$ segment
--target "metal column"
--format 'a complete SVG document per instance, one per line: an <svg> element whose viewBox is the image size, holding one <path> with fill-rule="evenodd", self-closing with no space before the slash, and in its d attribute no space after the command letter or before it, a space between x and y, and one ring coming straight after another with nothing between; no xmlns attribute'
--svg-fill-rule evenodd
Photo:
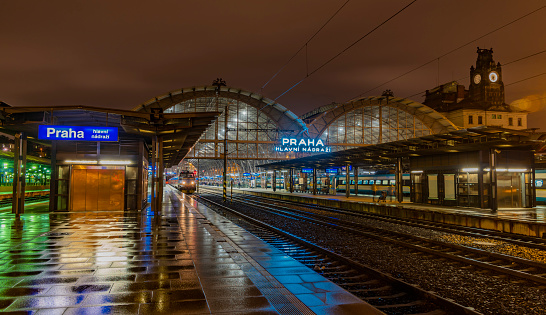
<svg viewBox="0 0 546 315"><path fill-rule="evenodd" d="M537 205L536 200L536 195L535 176L535 172L536 168L535 164L534 155L535 154L531 153L531 186L530 184L531 189L531 193L529 194L531 199L530 202L530 206L534 208Z"/></svg>
<svg viewBox="0 0 546 315"><path fill-rule="evenodd" d="M158 137L157 162L158 160L157 167L157 204L156 208L158 212L162 211L163 190L164 180L164 174L163 151L163 141L162 137Z"/></svg>
<svg viewBox="0 0 546 315"><path fill-rule="evenodd" d="M294 191L294 180L293 176L294 170L291 168L289 171L289 181L290 189L290 193L293 193Z"/></svg>
<svg viewBox="0 0 546 315"><path fill-rule="evenodd" d="M316 195L317 193L317 171L315 167L313 169L313 195Z"/></svg>
<svg viewBox="0 0 546 315"><path fill-rule="evenodd" d="M358 168L356 165L354 168L354 177L355 185L354 183L355 187L355 196L359 195L358 194Z"/></svg>
<svg viewBox="0 0 546 315"><path fill-rule="evenodd" d="M403 203L403 179L402 162L402 158L397 158L395 175L396 179L395 182L396 187L395 188L396 194L396 198L399 203Z"/></svg>
<svg viewBox="0 0 546 315"><path fill-rule="evenodd" d="M350 194L350 164L347 164L346 167L346 198L349 198Z"/></svg>
<svg viewBox="0 0 546 315"><path fill-rule="evenodd" d="M18 216L24 212L25 193L26 177L26 170L27 148L27 139L25 133L17 133L15 136L14 157L13 166L14 171L13 174L13 191L12 208L12 212Z"/></svg>
<svg viewBox="0 0 546 315"><path fill-rule="evenodd" d="M197 170L196 187L196 193L199 193L199 188L201 175L200 174L199 159L197 159Z"/></svg>
<svg viewBox="0 0 546 315"><path fill-rule="evenodd" d="M155 187L156 179L156 169L157 163L156 159L157 149L157 136L153 136L152 139L152 149L151 170L151 211L155 213L157 209L156 208L156 195L155 191L156 191Z"/></svg>
<svg viewBox="0 0 546 315"><path fill-rule="evenodd" d="M276 170L273 170L273 174L272 183L273 192L277 191L276 190Z"/></svg>
<svg viewBox="0 0 546 315"><path fill-rule="evenodd" d="M56 210L56 205L57 183L57 177L58 175L56 161L56 150L57 146L56 145L57 141L53 139L51 147L51 158L50 156L51 163L50 182L49 211L52 212Z"/></svg>
<svg viewBox="0 0 546 315"><path fill-rule="evenodd" d="M226 103L224 110L225 119L224 132L224 159L223 180L223 202L226 202L227 198L227 158L228 150L227 146L228 130L228 106Z"/></svg>
<svg viewBox="0 0 546 315"><path fill-rule="evenodd" d="M498 208L497 187L497 177L496 168L497 164L496 162L497 154L495 149L490 149L489 166L490 164L490 183L491 187L490 200L490 207L493 212L496 212Z"/></svg>

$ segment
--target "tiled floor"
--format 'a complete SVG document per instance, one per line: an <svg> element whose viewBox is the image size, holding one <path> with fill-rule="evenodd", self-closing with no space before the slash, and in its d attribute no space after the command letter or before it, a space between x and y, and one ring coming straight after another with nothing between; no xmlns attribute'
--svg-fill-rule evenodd
<svg viewBox="0 0 546 315"><path fill-rule="evenodd" d="M117 212L49 213L43 209L48 205L29 207L19 220L6 211L0 212L0 311L27 314L255 314L355 314L376 312L366 304L275 249L265 244L234 224L205 207L183 201L173 191L167 190L162 214Z"/></svg>

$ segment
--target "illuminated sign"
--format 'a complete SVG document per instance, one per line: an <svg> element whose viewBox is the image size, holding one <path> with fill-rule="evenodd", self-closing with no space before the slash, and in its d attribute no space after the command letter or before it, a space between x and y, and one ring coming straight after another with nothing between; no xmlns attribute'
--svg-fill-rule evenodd
<svg viewBox="0 0 546 315"><path fill-rule="evenodd" d="M243 176L249 176L252 174L248 173L243 173Z"/></svg>
<svg viewBox="0 0 546 315"><path fill-rule="evenodd" d="M79 126L66 126L44 125L39 125L38 139L45 140L54 140L99 141L118 141L118 129L115 127L101 127Z"/></svg>
<svg viewBox="0 0 546 315"><path fill-rule="evenodd" d="M535 186L541 188L543 185L543 180L541 179L536 179L535 182Z"/></svg>
<svg viewBox="0 0 546 315"><path fill-rule="evenodd" d="M338 171L338 169L336 168L328 168L327 170L326 168L326 173L337 173Z"/></svg>
<svg viewBox="0 0 546 315"><path fill-rule="evenodd" d="M300 171L303 173L313 173L313 169L311 168L304 168Z"/></svg>
<svg viewBox="0 0 546 315"><path fill-rule="evenodd" d="M281 138L281 145L277 145L274 150L278 152L309 152L326 153L331 152L331 148L324 145L324 142L320 139L307 139L285 138Z"/></svg>

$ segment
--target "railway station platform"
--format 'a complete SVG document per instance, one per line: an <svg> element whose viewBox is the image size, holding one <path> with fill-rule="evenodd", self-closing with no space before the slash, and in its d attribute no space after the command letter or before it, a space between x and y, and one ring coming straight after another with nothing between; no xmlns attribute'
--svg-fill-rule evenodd
<svg viewBox="0 0 546 315"><path fill-rule="evenodd" d="M166 186L161 214L145 211L115 211L49 212L46 204L29 206L19 220L7 210L0 213L0 312L36 314L383 314L372 307L281 252L262 241L208 208L182 196Z"/></svg>
<svg viewBox="0 0 546 315"><path fill-rule="evenodd" d="M295 192L291 193L283 190L275 192L271 189L249 188L233 188L233 192L237 192L318 205L336 208L341 208L368 212L395 217L443 223L494 230L501 232L519 234L529 236L546 238L546 206L539 206L532 208L522 208L500 209L494 212L488 209L461 207L453 207L411 203L406 196L401 204L389 196L385 202L378 202L378 196L366 195L356 195L352 194L348 199L345 194L329 195L319 194L315 195L307 193ZM221 191L221 187L211 186L200 186L204 188L211 188ZM228 189L228 196L232 190Z"/></svg>

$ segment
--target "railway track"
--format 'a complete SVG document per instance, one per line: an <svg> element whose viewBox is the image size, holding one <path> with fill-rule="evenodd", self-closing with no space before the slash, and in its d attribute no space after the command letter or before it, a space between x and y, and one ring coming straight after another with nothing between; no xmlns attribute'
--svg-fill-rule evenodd
<svg viewBox="0 0 546 315"><path fill-rule="evenodd" d="M241 219L245 222L244 227L258 237L267 242L321 274L325 277L384 312L390 314L479 314L472 309L466 307L393 277L376 269L364 265L309 242L271 225L248 216L232 208L209 199L202 195L195 196L195 198L234 220Z"/></svg>
<svg viewBox="0 0 546 315"><path fill-rule="evenodd" d="M310 212L276 205L273 209L270 202L266 203L257 201L252 201L245 198L235 197L234 200L245 203L269 212L290 217L295 219L304 220L333 229L344 231L362 236L387 242L421 252L464 264L495 272L499 274L518 278L545 286L546 282L546 264L506 255L460 245L447 243L405 233L397 232L382 228L374 227Z"/></svg>
<svg viewBox="0 0 546 315"><path fill-rule="evenodd" d="M281 200L252 195L241 194L248 199L263 200L267 200L268 203L273 204L304 207L311 209L320 210L349 215L396 224L400 224L428 229L465 236L476 237L476 238L483 237L516 245L543 250L546 250L546 238L541 238L502 232L472 227L468 227L444 223L432 222L418 220L397 218L379 214L359 212L351 210L327 207L310 204L304 204L291 201Z"/></svg>

